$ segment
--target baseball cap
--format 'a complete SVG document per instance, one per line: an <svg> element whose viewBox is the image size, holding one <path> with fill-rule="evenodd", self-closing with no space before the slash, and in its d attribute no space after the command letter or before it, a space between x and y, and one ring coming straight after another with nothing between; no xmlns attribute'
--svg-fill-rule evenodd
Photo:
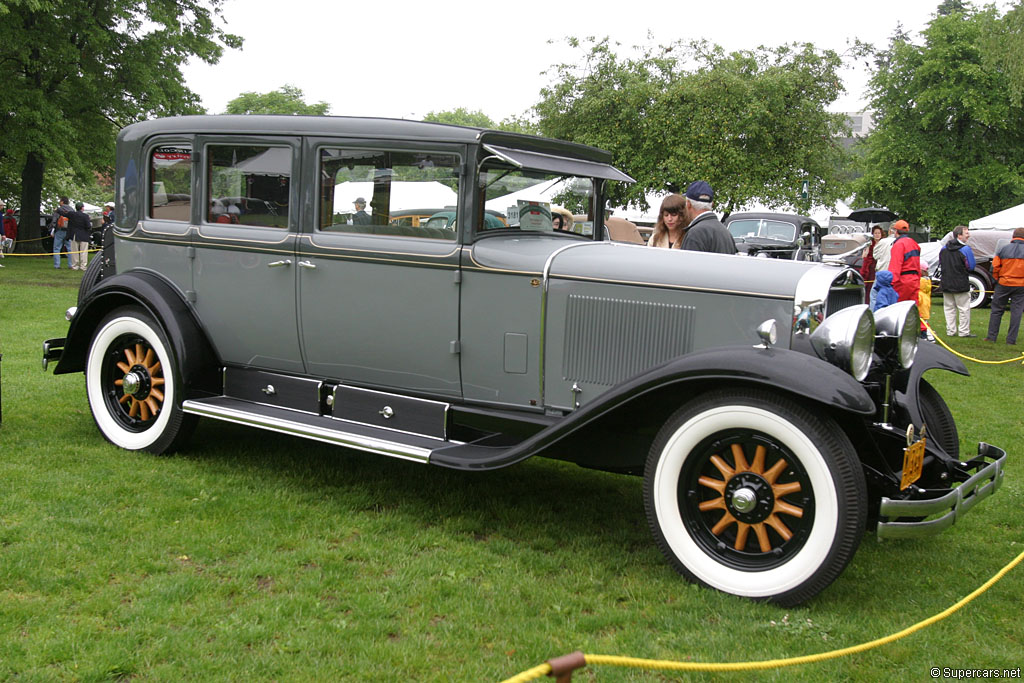
<svg viewBox="0 0 1024 683"><path fill-rule="evenodd" d="M901 219L896 221L892 224L892 228L898 232L909 231L909 225L907 221Z"/></svg>
<svg viewBox="0 0 1024 683"><path fill-rule="evenodd" d="M711 187L707 182L701 180L692 182L688 187L686 191L685 196L691 200L703 202L711 202L714 197L714 193Z"/></svg>

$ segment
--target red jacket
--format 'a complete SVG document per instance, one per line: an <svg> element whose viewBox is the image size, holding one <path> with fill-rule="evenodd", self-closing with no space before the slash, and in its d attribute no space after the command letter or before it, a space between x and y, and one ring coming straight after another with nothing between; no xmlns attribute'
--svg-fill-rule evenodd
<svg viewBox="0 0 1024 683"><path fill-rule="evenodd" d="M1003 246L999 249L993 260L992 274L999 284L1013 287L1024 286L1024 238L1013 238L1010 243Z"/></svg>
<svg viewBox="0 0 1024 683"><path fill-rule="evenodd" d="M888 269L893 275L893 286L899 294L900 301L908 300L917 301L920 276L920 248L916 241L906 235L900 235L893 244L890 254L890 260Z"/></svg>
<svg viewBox="0 0 1024 683"><path fill-rule="evenodd" d="M10 238L15 239L17 238L18 225L16 219L12 216L5 216L3 219L3 235Z"/></svg>

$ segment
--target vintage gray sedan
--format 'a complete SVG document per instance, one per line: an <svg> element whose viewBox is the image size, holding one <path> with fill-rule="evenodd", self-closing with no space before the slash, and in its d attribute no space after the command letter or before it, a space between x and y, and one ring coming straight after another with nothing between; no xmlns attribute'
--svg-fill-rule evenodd
<svg viewBox="0 0 1024 683"><path fill-rule="evenodd" d="M846 266L664 250L608 241L603 224L606 184L631 181L596 148L524 135L411 121L356 118L217 116L162 119L132 125L121 131L117 151L117 224L85 277L66 337L44 343L44 364L56 359L56 373L84 372L89 404L101 434L118 447L160 453L182 448L198 417L234 422L425 464L480 471L507 466L539 454L609 471L642 475L647 516L655 539L672 564L687 578L732 594L793 605L814 596L842 573L867 529L886 537L918 536L944 529L1000 485L1006 454L984 443L974 455L962 456L955 422L942 398L921 375L932 368L967 374L959 360L928 343L918 348L918 314L910 302L872 314L863 304L863 282ZM395 224L391 217L418 206L453 206L457 220L443 228ZM588 215L592 235L551 230L551 207Z"/></svg>

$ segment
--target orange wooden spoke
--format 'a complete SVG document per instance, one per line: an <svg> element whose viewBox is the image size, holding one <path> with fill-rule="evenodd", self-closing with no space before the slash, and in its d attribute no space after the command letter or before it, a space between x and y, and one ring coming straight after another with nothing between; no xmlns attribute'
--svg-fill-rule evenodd
<svg viewBox="0 0 1024 683"><path fill-rule="evenodd" d="M123 353L128 362L128 365L131 366L136 364L135 356L133 354L132 350L128 348L123 349Z"/></svg>
<svg viewBox="0 0 1024 683"><path fill-rule="evenodd" d="M718 535L729 526L737 521L728 511L726 511L715 526L711 530L712 534Z"/></svg>
<svg viewBox="0 0 1024 683"><path fill-rule="evenodd" d="M770 542L767 531L763 523L758 523L753 525L754 530L758 541L761 552L770 552L772 548Z"/></svg>
<svg viewBox="0 0 1024 683"><path fill-rule="evenodd" d="M119 403L122 404L131 399L131 396L127 394L123 394L118 400Z"/></svg>
<svg viewBox="0 0 1024 683"><path fill-rule="evenodd" d="M165 381L164 378L160 377L153 377L151 380L151 384L154 386L159 386L164 385Z"/></svg>
<svg viewBox="0 0 1024 683"><path fill-rule="evenodd" d="M130 368L129 364L119 360L116 364L121 371L125 373L129 372Z"/></svg>
<svg viewBox="0 0 1024 683"><path fill-rule="evenodd" d="M156 364L149 368L149 370L151 374L155 374L161 371L161 363L158 361Z"/></svg>
<svg viewBox="0 0 1024 683"><path fill-rule="evenodd" d="M728 478L735 474L735 472L719 455L713 455L710 459L711 463L719 470L724 477Z"/></svg>
<svg viewBox="0 0 1024 683"><path fill-rule="evenodd" d="M133 400L129 410L129 417L135 417L138 415L141 403L137 400Z"/></svg>
<svg viewBox="0 0 1024 683"><path fill-rule="evenodd" d="M704 512L715 509L720 509L727 510L724 497L717 498L705 501L699 504L699 510Z"/></svg>
<svg viewBox="0 0 1024 683"><path fill-rule="evenodd" d="M714 490L720 494L724 495L726 485L725 481L706 476L702 476L698 479L698 483Z"/></svg>
<svg viewBox="0 0 1024 683"><path fill-rule="evenodd" d="M766 448L762 445L757 445L756 447L754 459L750 467L751 471L757 474L763 474L765 461Z"/></svg>
<svg viewBox="0 0 1024 683"><path fill-rule="evenodd" d="M155 353L151 346L150 348L147 349L144 360L142 361L142 365L146 366L147 368L150 367L155 359Z"/></svg>
<svg viewBox="0 0 1024 683"><path fill-rule="evenodd" d="M765 520L765 524L771 526L786 542L792 538L792 533L786 525L774 514L772 514Z"/></svg>
<svg viewBox="0 0 1024 683"><path fill-rule="evenodd" d="M780 513L785 514L802 519L803 513L803 509L792 505L782 501L777 500L773 509L773 513Z"/></svg>
<svg viewBox="0 0 1024 683"><path fill-rule="evenodd" d="M142 401L136 401L134 404L140 406L140 414L139 416L141 420L146 421L150 419L149 407L146 402Z"/></svg>
<svg viewBox="0 0 1024 683"><path fill-rule="evenodd" d="M157 402L155 398L151 395L145 399L144 403L149 409L152 415L155 416L159 410L160 406Z"/></svg>
<svg viewBox="0 0 1024 683"><path fill-rule="evenodd" d="M155 397L158 401L162 402L164 400L164 396L162 392L155 388L151 388L150 393L151 396Z"/></svg>
<svg viewBox="0 0 1024 683"><path fill-rule="evenodd" d="M142 343L136 343L135 350L135 355L136 361L134 362L141 365L144 355L144 348Z"/></svg>
<svg viewBox="0 0 1024 683"><path fill-rule="evenodd" d="M773 492L776 498L781 498L787 495L801 491L801 484L798 482L791 482L793 483L779 484L775 484L772 486Z"/></svg>
<svg viewBox="0 0 1024 683"><path fill-rule="evenodd" d="M788 465L785 459L780 458L769 470L765 472L763 476L767 480L769 484L774 484L776 480L782 473Z"/></svg>
<svg viewBox="0 0 1024 683"><path fill-rule="evenodd" d="M735 472L749 471L750 467L746 459L744 451L741 444L733 443L731 449L735 464Z"/></svg>
<svg viewBox="0 0 1024 683"><path fill-rule="evenodd" d="M737 522L737 528L736 541L734 547L737 550L742 551L745 547L751 525L741 522Z"/></svg>
<svg viewBox="0 0 1024 683"><path fill-rule="evenodd" d="M114 385L117 386L123 386L123 379L118 379L114 381Z"/></svg>

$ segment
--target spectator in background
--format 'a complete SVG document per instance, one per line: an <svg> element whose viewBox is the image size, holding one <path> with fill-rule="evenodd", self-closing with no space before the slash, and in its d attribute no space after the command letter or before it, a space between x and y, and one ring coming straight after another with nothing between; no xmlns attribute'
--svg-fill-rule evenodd
<svg viewBox="0 0 1024 683"><path fill-rule="evenodd" d="M66 197L60 197L58 206L51 216L50 228L53 239L53 246L54 268L60 270L60 259L62 250L66 247L68 251L68 259L69 269L72 265L70 250L70 245L67 241L69 216L74 212L70 205L70 200Z"/></svg>
<svg viewBox="0 0 1024 683"><path fill-rule="evenodd" d="M889 262L892 245L896 238L896 231L891 225L887 235L876 243L873 249L873 255L875 262L875 268L876 272L888 269Z"/></svg>
<svg viewBox="0 0 1024 683"><path fill-rule="evenodd" d="M88 250L90 245L91 219L83 210L84 206L83 202L76 202L74 211L68 216L68 222L69 258L71 262L71 269L85 271L88 261Z"/></svg>
<svg viewBox="0 0 1024 683"><path fill-rule="evenodd" d="M863 260L860 272L864 280L867 287L867 294L866 303L873 304L871 297L876 270L876 261L873 252L874 248L882 238L884 233L881 226L877 225L872 228L872 236L871 241L867 244L863 253Z"/></svg>
<svg viewBox="0 0 1024 683"><path fill-rule="evenodd" d="M352 224L357 225L369 225L373 222L370 216L365 210L366 204L366 200L362 197L358 197L353 203L355 210L352 219Z"/></svg>
<svg viewBox="0 0 1024 683"><path fill-rule="evenodd" d="M733 237L711 209L714 193L710 185L704 181L695 181L688 186L684 199L686 203L683 214L688 223L681 248L685 250L727 254L737 254L737 249Z"/></svg>
<svg viewBox="0 0 1024 683"><path fill-rule="evenodd" d="M992 273L997 282L992 300L988 332L984 341L993 342L997 340L1003 314L1009 303L1011 316L1006 338L1007 343L1012 345L1016 344L1021 319L1024 312L1024 228L1017 228L1013 231L1011 241L998 249L993 262Z"/></svg>
<svg viewBox="0 0 1024 683"><path fill-rule="evenodd" d="M893 286L899 296L899 301L918 301L920 274L920 248L916 241L909 236L909 224L904 220L897 220L892 226L897 235L889 253L889 262L885 269L891 272L893 276Z"/></svg>
<svg viewBox="0 0 1024 683"><path fill-rule="evenodd" d="M921 337L929 341L935 342L934 337L929 329L930 325L931 302L932 292L932 281L929 274L929 264L922 258L920 261L920 275L918 301L918 308L921 320L924 327L921 332Z"/></svg>
<svg viewBox="0 0 1024 683"><path fill-rule="evenodd" d="M113 226L115 219L114 207L112 203L105 204L103 209L102 228L105 229Z"/></svg>
<svg viewBox="0 0 1024 683"><path fill-rule="evenodd" d="M952 236L940 251L939 256L941 271L941 282L946 330L946 336L975 337L970 331L970 318L971 312L969 274L977 265L972 249L967 244L969 237L969 227L961 225L954 228Z"/></svg>
<svg viewBox="0 0 1024 683"><path fill-rule="evenodd" d="M7 209L3 216L3 224L2 237L10 239L7 247L8 251L12 251L17 240L18 226L17 220L14 216L14 209Z"/></svg>
<svg viewBox="0 0 1024 683"><path fill-rule="evenodd" d="M872 301L871 310L876 311L887 306L894 304L898 301L898 296L892 285L892 273L888 271L883 270L877 272L874 284L872 288Z"/></svg>
<svg viewBox="0 0 1024 683"><path fill-rule="evenodd" d="M684 210L686 205L685 200L681 195L673 193L664 198L660 207L657 221L647 245L651 247L680 249L682 244L685 231L684 226Z"/></svg>

